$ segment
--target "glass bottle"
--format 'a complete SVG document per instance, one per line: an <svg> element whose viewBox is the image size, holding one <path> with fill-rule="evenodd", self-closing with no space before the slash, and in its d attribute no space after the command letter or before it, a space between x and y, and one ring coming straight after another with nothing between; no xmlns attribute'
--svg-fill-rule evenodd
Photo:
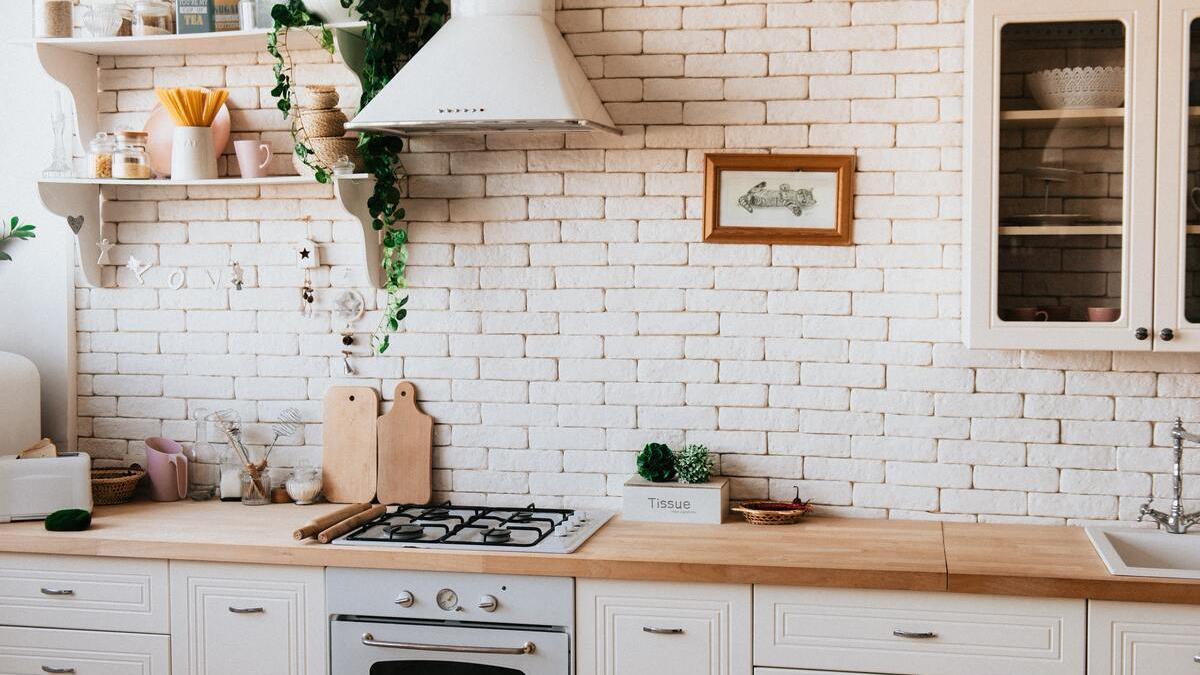
<svg viewBox="0 0 1200 675"><path fill-rule="evenodd" d="M114 178L123 179L144 180L152 178L152 172L149 161L149 155L146 149L148 133L140 131L122 131L117 134L117 146L112 159L112 173Z"/></svg>
<svg viewBox="0 0 1200 675"><path fill-rule="evenodd" d="M67 152L66 129L67 118L63 108L61 92L55 91L55 97L56 105L50 119L53 136L53 144L51 162L43 172L43 177L64 177L71 176L73 172L71 159Z"/></svg>
<svg viewBox="0 0 1200 675"><path fill-rule="evenodd" d="M175 33L175 12L173 3L168 0L137 0L133 8L133 35L140 36L171 35Z"/></svg>

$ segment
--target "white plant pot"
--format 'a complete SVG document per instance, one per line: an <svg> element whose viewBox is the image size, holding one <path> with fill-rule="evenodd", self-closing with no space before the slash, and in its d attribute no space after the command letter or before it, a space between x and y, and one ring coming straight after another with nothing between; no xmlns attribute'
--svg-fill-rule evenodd
<svg viewBox="0 0 1200 675"><path fill-rule="evenodd" d="M339 0L305 0L305 6L311 13L326 23L336 23L359 20L358 11L352 7L357 4L357 0L353 3L350 9L344 8Z"/></svg>
<svg viewBox="0 0 1200 675"><path fill-rule="evenodd" d="M213 131L211 127L176 127L173 136L171 166L171 176L173 180L185 180L214 179L218 177L218 170L213 138Z"/></svg>

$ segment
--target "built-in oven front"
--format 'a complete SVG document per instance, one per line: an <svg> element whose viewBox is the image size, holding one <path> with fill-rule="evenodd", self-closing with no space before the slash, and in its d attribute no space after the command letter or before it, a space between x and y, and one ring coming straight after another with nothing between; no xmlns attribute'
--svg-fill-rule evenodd
<svg viewBox="0 0 1200 675"><path fill-rule="evenodd" d="M565 675L571 671L569 638L566 632L516 627L435 625L395 621L338 617L331 622L332 675Z"/></svg>

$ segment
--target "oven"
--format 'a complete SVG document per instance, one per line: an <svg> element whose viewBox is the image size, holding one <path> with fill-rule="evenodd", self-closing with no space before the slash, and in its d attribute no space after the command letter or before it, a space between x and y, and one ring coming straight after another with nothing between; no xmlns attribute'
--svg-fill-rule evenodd
<svg viewBox="0 0 1200 675"><path fill-rule="evenodd" d="M330 622L330 662L332 675L568 675L573 672L572 635L574 624L574 580L567 578L405 571L328 568L326 585Z"/></svg>
<svg viewBox="0 0 1200 675"><path fill-rule="evenodd" d="M332 622L332 675L565 675L570 672L570 653L569 638L567 632L541 629L482 626L452 626L376 620L336 619Z"/></svg>

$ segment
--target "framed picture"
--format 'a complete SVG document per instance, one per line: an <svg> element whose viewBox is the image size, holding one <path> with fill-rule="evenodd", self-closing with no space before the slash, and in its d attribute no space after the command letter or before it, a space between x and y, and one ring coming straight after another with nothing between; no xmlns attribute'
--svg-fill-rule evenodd
<svg viewBox="0 0 1200 675"><path fill-rule="evenodd" d="M705 190L704 241L711 242L769 244L832 245L850 245L852 232L853 182L855 159L854 155L833 155L707 154L705 158Z"/></svg>

